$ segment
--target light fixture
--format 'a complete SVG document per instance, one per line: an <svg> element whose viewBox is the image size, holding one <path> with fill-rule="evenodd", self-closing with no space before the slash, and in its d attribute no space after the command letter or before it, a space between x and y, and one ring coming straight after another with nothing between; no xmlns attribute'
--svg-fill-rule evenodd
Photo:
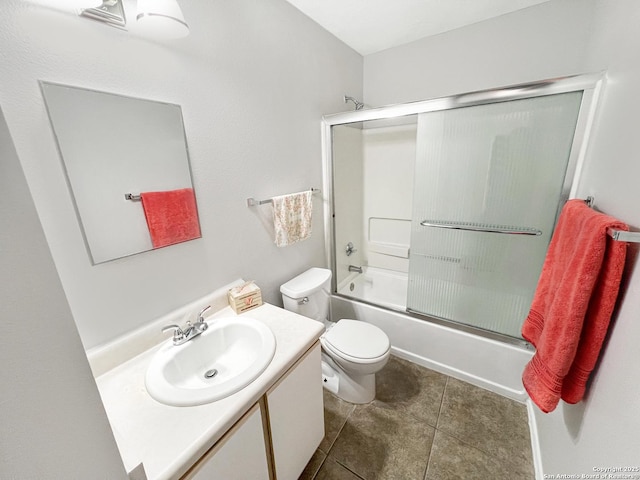
<svg viewBox="0 0 640 480"><path fill-rule="evenodd" d="M62 3L70 8L79 9L91 8L100 6L103 3L102 0L63 0Z"/></svg>
<svg viewBox="0 0 640 480"><path fill-rule="evenodd" d="M96 8L86 8L81 10L81 15L107 24L118 28L125 29L126 25L126 21L124 9L121 0L102 0Z"/></svg>
<svg viewBox="0 0 640 480"><path fill-rule="evenodd" d="M138 0L137 18L137 22L140 31L148 35L158 38L171 38L171 39L184 37L189 34L189 29L177 0Z"/></svg>

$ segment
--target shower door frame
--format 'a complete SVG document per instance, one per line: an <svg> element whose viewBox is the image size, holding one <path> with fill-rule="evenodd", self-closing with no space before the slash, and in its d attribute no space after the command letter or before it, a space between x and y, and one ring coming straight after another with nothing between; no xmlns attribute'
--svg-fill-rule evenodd
<svg viewBox="0 0 640 480"><path fill-rule="evenodd" d="M374 120L386 120L425 113L532 98L579 91L583 92L574 135L560 198L556 213L556 220L564 203L577 195L590 132L599 98L605 77L604 73L594 73L568 76L478 91L421 101L327 115L323 116L321 124L322 132L322 145L324 205L325 248L328 264L335 273L337 258L336 252L334 215L335 207L333 183L333 147L332 128L335 126ZM524 340L452 320L405 310L403 314L416 318L488 338L530 349L530 344ZM337 275L333 274L331 282L331 291L333 295L380 308L387 308L378 304L337 293Z"/></svg>

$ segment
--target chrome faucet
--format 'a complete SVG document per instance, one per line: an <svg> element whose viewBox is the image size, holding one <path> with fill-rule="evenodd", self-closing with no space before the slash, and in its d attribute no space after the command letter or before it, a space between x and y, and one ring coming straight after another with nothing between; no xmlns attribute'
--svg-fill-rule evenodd
<svg viewBox="0 0 640 480"><path fill-rule="evenodd" d="M348 271L351 272L363 273L363 270L361 266L348 265Z"/></svg>
<svg viewBox="0 0 640 480"><path fill-rule="evenodd" d="M162 333L172 329L174 330L173 339L173 344L177 346L183 344L207 330L208 325L204 320L203 314L212 307L208 306L200 311L197 316L195 324L191 324L188 320L186 327L182 328L178 325L172 324L173 325L168 325L162 328Z"/></svg>
<svg viewBox="0 0 640 480"><path fill-rule="evenodd" d="M356 252L357 250L352 242L348 242L348 243L345 250L346 255L349 256Z"/></svg>

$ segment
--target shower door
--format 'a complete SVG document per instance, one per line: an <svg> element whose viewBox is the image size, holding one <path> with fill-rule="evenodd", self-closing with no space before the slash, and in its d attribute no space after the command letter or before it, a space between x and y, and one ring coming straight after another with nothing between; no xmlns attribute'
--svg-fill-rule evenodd
<svg viewBox="0 0 640 480"><path fill-rule="evenodd" d="M559 209L568 194L563 188L583 92L578 91L418 114L418 126L407 303L407 311L445 319L520 339L520 327L528 312Z"/></svg>

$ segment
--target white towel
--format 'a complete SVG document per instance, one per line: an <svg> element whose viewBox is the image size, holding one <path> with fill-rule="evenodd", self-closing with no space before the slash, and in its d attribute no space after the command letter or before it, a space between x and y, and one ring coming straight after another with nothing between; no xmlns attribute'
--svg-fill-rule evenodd
<svg viewBox="0 0 640 480"><path fill-rule="evenodd" d="M287 246L306 239L311 235L312 229L312 191L306 191L297 193L273 197L273 215L275 234L275 244L279 247Z"/></svg>

